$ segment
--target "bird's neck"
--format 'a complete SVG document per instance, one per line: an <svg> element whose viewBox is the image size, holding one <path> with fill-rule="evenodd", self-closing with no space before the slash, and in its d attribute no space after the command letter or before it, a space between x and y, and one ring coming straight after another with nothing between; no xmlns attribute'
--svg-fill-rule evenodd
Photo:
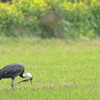
<svg viewBox="0 0 100 100"><path fill-rule="evenodd" d="M29 73L24 74L22 76L23 78L28 77L29 79L33 76Z"/></svg>
<svg viewBox="0 0 100 100"><path fill-rule="evenodd" d="M27 77L27 74L23 74L23 76L22 74L23 78Z"/></svg>

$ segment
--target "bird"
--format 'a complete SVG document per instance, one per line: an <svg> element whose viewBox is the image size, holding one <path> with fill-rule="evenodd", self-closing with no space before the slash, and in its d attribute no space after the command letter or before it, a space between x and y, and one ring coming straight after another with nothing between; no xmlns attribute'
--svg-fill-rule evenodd
<svg viewBox="0 0 100 100"><path fill-rule="evenodd" d="M1 69L0 70L0 80L6 78L11 78L12 80L11 87L12 85L12 94L13 92L14 85L18 84L22 82L25 82L30 80L32 86L32 80L33 78L31 74L29 73L24 74L24 69L25 71L24 65L20 63L13 63L8 65L7 65ZM20 82L14 84L14 79L18 76L20 76L22 78L28 77L28 79L20 81Z"/></svg>

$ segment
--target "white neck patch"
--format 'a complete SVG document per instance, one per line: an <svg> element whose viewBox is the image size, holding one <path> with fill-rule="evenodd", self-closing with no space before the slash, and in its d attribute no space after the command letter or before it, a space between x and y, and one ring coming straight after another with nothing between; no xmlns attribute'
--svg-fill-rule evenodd
<svg viewBox="0 0 100 100"><path fill-rule="evenodd" d="M30 80L32 77L33 76L29 73L25 73L27 74L23 74L23 77L28 77Z"/></svg>

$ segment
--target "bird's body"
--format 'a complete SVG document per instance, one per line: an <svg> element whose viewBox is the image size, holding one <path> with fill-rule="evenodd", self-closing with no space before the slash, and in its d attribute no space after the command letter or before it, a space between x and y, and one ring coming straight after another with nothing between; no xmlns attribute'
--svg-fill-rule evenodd
<svg viewBox="0 0 100 100"><path fill-rule="evenodd" d="M1 69L0 70L0 79L5 78L10 78L14 79L15 77L19 75L20 77L25 78L23 76L24 70L24 66L22 64L18 63L14 63L9 65L8 65Z"/></svg>
<svg viewBox="0 0 100 100"><path fill-rule="evenodd" d="M29 73L24 74L24 71L25 69L23 65L19 63L12 63L14 64L10 64L1 69L0 70L0 80L4 78L11 78L12 80L11 87L12 85L12 89L13 91L13 87L15 84L13 84L13 82L16 76L17 77L18 75L23 78L28 77L29 79L24 80L17 83L16 84L27 81L29 80L32 81L32 75Z"/></svg>

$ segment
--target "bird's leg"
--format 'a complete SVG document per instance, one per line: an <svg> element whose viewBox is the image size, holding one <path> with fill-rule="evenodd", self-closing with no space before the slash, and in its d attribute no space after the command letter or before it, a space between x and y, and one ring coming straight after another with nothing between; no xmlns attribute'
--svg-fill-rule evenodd
<svg viewBox="0 0 100 100"><path fill-rule="evenodd" d="M12 84L11 82L12 89L12 93L13 95L13 90L14 84L13 83L14 79L12 79Z"/></svg>

